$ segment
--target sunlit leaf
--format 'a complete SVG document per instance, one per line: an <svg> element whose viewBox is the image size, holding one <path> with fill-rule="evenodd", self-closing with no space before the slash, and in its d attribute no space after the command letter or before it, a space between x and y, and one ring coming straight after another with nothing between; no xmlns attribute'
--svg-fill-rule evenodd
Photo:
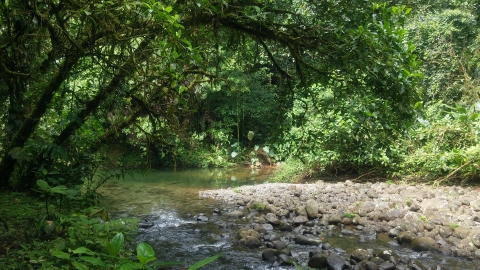
<svg viewBox="0 0 480 270"><path fill-rule="evenodd" d="M116 256L122 247L124 243L124 237L122 233L118 233L113 237L111 241L107 242L107 249L110 256Z"/></svg>
<svg viewBox="0 0 480 270"><path fill-rule="evenodd" d="M155 253L153 249L149 244L145 242L142 242L138 244L136 249L137 251L137 257L141 264L144 265L151 261L155 260Z"/></svg>

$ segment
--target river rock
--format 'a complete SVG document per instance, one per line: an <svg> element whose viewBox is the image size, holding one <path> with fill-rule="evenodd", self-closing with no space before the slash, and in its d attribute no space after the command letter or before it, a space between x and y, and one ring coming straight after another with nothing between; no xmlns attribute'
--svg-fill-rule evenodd
<svg viewBox="0 0 480 270"><path fill-rule="evenodd" d="M480 234L477 234L473 235L471 239L472 239L472 243L478 248L480 248Z"/></svg>
<svg viewBox="0 0 480 270"><path fill-rule="evenodd" d="M333 252L327 257L327 263L328 267L326 268L333 270L343 270L346 265L346 259L341 256Z"/></svg>
<svg viewBox="0 0 480 270"><path fill-rule="evenodd" d="M244 216L244 213L241 211L236 210L234 211L233 211L229 213L228 212L228 216L236 218L240 218Z"/></svg>
<svg viewBox="0 0 480 270"><path fill-rule="evenodd" d="M264 260L272 263L276 261L277 257L275 254L276 254L276 250L270 248L266 248L268 249L263 250L262 255L262 259Z"/></svg>
<svg viewBox="0 0 480 270"><path fill-rule="evenodd" d="M307 216L307 212L305 206L303 205L297 205L295 209L295 212L297 216Z"/></svg>
<svg viewBox="0 0 480 270"><path fill-rule="evenodd" d="M251 237L259 239L261 235L256 231L252 229L242 228L240 229L239 229L238 233L240 237L240 238L244 238Z"/></svg>
<svg viewBox="0 0 480 270"><path fill-rule="evenodd" d="M297 234L293 237L295 237L295 243L298 244L305 245L318 246L322 244L322 243L319 239L315 238L313 238L306 236Z"/></svg>
<svg viewBox="0 0 480 270"><path fill-rule="evenodd" d="M144 222L139 222L138 227L143 229L147 229L152 227L155 225L153 224L155 223L146 221ZM208 217L207 220L208 222Z"/></svg>
<svg viewBox="0 0 480 270"><path fill-rule="evenodd" d="M405 232L400 232L397 237L397 239L398 243L404 245L408 245L412 243L415 240L416 236L414 233L407 231L403 231Z"/></svg>
<svg viewBox="0 0 480 270"><path fill-rule="evenodd" d="M434 239L427 237L417 237L419 238L415 238L411 245L411 248L415 251L419 252L424 251L438 250L438 245Z"/></svg>
<svg viewBox="0 0 480 270"><path fill-rule="evenodd" d="M312 219L317 217L319 210L319 206L317 202L315 200L311 199L309 200L308 200L305 207L306 211L308 217Z"/></svg>
<svg viewBox="0 0 480 270"><path fill-rule="evenodd" d="M272 225L280 225L280 220L278 220L277 216L273 213L267 213L265 216L265 218L266 222Z"/></svg>
<svg viewBox="0 0 480 270"><path fill-rule="evenodd" d="M200 216L197 216L196 220L199 221L203 222L207 222L209 220L207 216L203 215L198 215Z"/></svg>
<svg viewBox="0 0 480 270"><path fill-rule="evenodd" d="M338 224L342 222L342 217L338 214L335 214L331 215L328 219L328 224Z"/></svg>
<svg viewBox="0 0 480 270"><path fill-rule="evenodd" d="M282 250L286 248L287 248L287 244L285 242L281 241L274 241L273 243L273 247L278 250Z"/></svg>
<svg viewBox="0 0 480 270"><path fill-rule="evenodd" d="M323 253L317 253L310 257L308 262L308 266L312 268L321 269L323 269L327 267L327 256L326 254L322 252Z"/></svg>
<svg viewBox="0 0 480 270"><path fill-rule="evenodd" d="M240 245L243 245L251 249L256 248L261 246L261 241L257 238L249 236L248 237L240 239L239 242Z"/></svg>
<svg viewBox="0 0 480 270"><path fill-rule="evenodd" d="M366 260L369 260L372 256L369 252L363 249L356 249L351 253L350 258L351 259L358 263L359 262Z"/></svg>
<svg viewBox="0 0 480 270"><path fill-rule="evenodd" d="M386 261L387 262L382 262L382 263L378 265L378 269L385 270L395 270L396 268L394 264L390 262Z"/></svg>
<svg viewBox="0 0 480 270"><path fill-rule="evenodd" d="M308 218L305 216L299 216L295 217L295 218L293 222L295 225L306 224L304 223L308 222Z"/></svg>
<svg viewBox="0 0 480 270"><path fill-rule="evenodd" d="M417 260L412 260L408 263L408 267L413 270L422 270L427 269L424 265Z"/></svg>

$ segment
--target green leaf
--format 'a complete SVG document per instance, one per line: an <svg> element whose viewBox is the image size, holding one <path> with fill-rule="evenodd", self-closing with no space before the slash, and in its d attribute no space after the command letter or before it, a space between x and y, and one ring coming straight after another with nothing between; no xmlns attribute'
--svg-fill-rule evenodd
<svg viewBox="0 0 480 270"><path fill-rule="evenodd" d="M124 264L123 264L117 269L120 270L129 270L140 269L142 268L142 264L135 262L129 262Z"/></svg>
<svg viewBox="0 0 480 270"><path fill-rule="evenodd" d="M74 261L73 260L72 264L76 269L81 270L88 270L88 267L85 265L81 263Z"/></svg>
<svg viewBox="0 0 480 270"><path fill-rule="evenodd" d="M58 185L60 186L56 186L50 189L50 192L53 193L61 194L66 195L66 193L67 187L62 185Z"/></svg>
<svg viewBox="0 0 480 270"><path fill-rule="evenodd" d="M137 257L141 264L144 265L151 261L155 260L155 253L153 249L149 244L145 242L142 242L137 245Z"/></svg>
<svg viewBox="0 0 480 270"><path fill-rule="evenodd" d="M70 259L70 254L63 252L59 250L54 250L50 253L54 256L58 258L65 259Z"/></svg>
<svg viewBox="0 0 480 270"><path fill-rule="evenodd" d="M200 261L189 267L188 270L192 270L199 269L199 268L204 266L214 261L219 258L222 254L223 253L219 253L219 254L213 256Z"/></svg>
<svg viewBox="0 0 480 270"><path fill-rule="evenodd" d="M472 113L469 118L469 120L473 121L474 120L478 118L479 117L479 113Z"/></svg>
<svg viewBox="0 0 480 270"><path fill-rule="evenodd" d="M107 242L107 249L110 256L116 256L122 247L124 243L124 237L122 233L119 233L115 235L110 242Z"/></svg>
<svg viewBox="0 0 480 270"><path fill-rule="evenodd" d="M83 254L94 255L94 252L89 249L85 247L80 247L74 250L73 251L74 254Z"/></svg>
<svg viewBox="0 0 480 270"><path fill-rule="evenodd" d="M416 110L418 110L422 108L423 106L423 101L418 101L420 102L415 103L414 108Z"/></svg>
<svg viewBox="0 0 480 270"><path fill-rule="evenodd" d="M42 180L37 180L36 184L37 182L37 184L43 191L48 192L50 188L48 183L46 181Z"/></svg>
<svg viewBox="0 0 480 270"><path fill-rule="evenodd" d="M254 136L254 131L249 131L247 135L248 140L252 140Z"/></svg>
<svg viewBox="0 0 480 270"><path fill-rule="evenodd" d="M99 259L94 257L92 257L82 256L78 258L82 260L83 260L93 265L98 266L106 267L107 266L106 263Z"/></svg>
<svg viewBox="0 0 480 270"><path fill-rule="evenodd" d="M164 10L168 13L170 13L173 9L171 6L167 6L167 8L166 6Z"/></svg>
<svg viewBox="0 0 480 270"><path fill-rule="evenodd" d="M459 105L457 105L456 109L459 113L464 114L468 113L467 112L465 108Z"/></svg>

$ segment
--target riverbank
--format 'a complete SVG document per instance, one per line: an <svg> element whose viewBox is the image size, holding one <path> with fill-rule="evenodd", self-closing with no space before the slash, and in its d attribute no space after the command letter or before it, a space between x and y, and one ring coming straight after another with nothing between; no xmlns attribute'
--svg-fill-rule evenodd
<svg viewBox="0 0 480 270"><path fill-rule="evenodd" d="M325 245L318 236L326 228L339 227L344 235L357 235L365 239L374 238L376 234L384 233L400 244L409 247L418 252L432 252L450 256L455 256L477 261L480 257L480 192L472 188L454 187L435 187L424 185L411 186L382 183L355 183L351 181L333 183L320 181L313 184L264 184L217 190L200 191L200 197L218 200L229 205L224 214L239 217L245 216L251 219L251 228L244 228L249 233L239 232L240 243L252 248L262 247L282 250L289 245L289 239L281 239L285 243L281 244L268 238L273 233L260 228L269 228L270 224L275 231L292 231L291 243L319 246ZM352 259L352 255L343 257L343 262L352 266L364 261L363 264L379 256L371 252L360 259ZM332 252L326 253L320 249L313 249L308 265L315 266L311 258L329 257ZM394 265L401 264L407 267L409 262L388 258L383 258L384 262ZM278 261L280 252L274 258L266 256L266 260ZM288 252L280 253L291 256ZM252 239L257 237L259 242ZM259 232L258 236L253 231Z"/></svg>

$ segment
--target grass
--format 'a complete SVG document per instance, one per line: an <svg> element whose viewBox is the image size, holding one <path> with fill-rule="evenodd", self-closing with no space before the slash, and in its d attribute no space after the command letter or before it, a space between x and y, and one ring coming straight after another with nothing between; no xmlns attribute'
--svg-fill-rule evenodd
<svg viewBox="0 0 480 270"><path fill-rule="evenodd" d="M349 212L345 212L344 215L344 217L353 219L354 218L357 216L353 213Z"/></svg>
<svg viewBox="0 0 480 270"><path fill-rule="evenodd" d="M408 207L409 207L413 204L413 200L410 198L405 201L405 202Z"/></svg>
<svg viewBox="0 0 480 270"><path fill-rule="evenodd" d="M308 175L309 171L306 165L304 165L301 161L293 159L289 159L285 162L278 168L273 176L269 178L269 182L283 182L294 183L298 182L302 179L307 175Z"/></svg>
<svg viewBox="0 0 480 270"><path fill-rule="evenodd" d="M38 239L38 234L37 229L46 213L44 201L25 193L15 192L2 192L0 195L0 211L1 224L0 235L0 269L29 269L30 267L37 268L44 258L51 256L48 251L55 242L53 238L48 241L38 241L48 239ZM41 237L46 238L46 234Z"/></svg>
<svg viewBox="0 0 480 270"><path fill-rule="evenodd" d="M264 204L260 203L257 203L253 204L252 208L258 211L264 210L266 206Z"/></svg>

